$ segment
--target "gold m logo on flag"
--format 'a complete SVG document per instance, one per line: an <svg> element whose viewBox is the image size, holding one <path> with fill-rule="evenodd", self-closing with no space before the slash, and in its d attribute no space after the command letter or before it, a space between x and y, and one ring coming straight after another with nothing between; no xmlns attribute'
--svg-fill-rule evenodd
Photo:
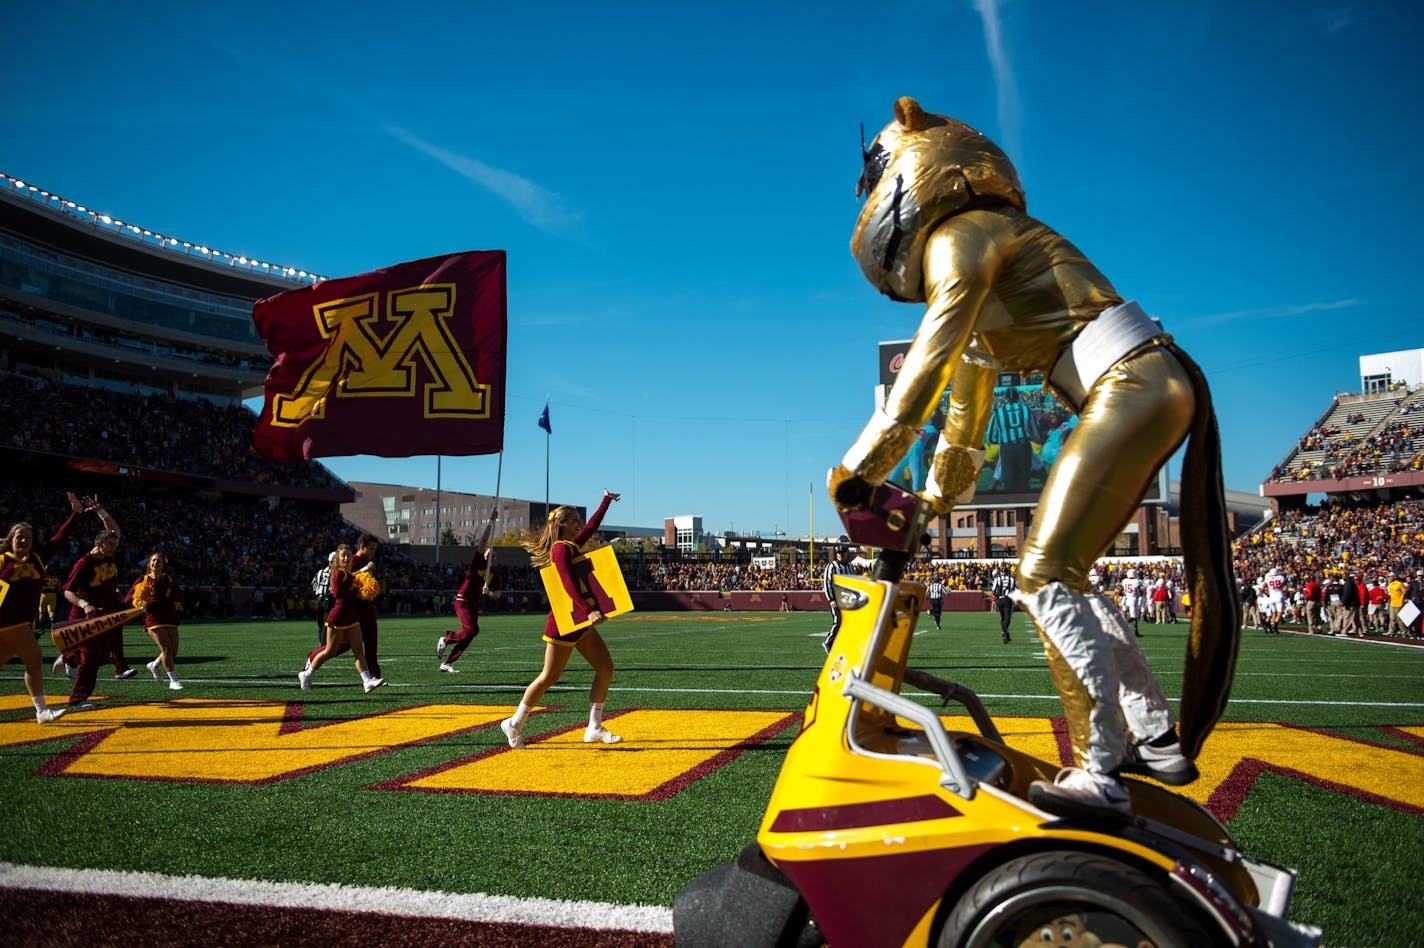
<svg viewBox="0 0 1424 948"><path fill-rule="evenodd" d="M372 293L313 306L313 315L320 335L329 341L320 359L312 363L290 394L273 393L272 425L287 427L324 417L327 397L411 397L417 395L416 359L421 359L432 377L423 384L423 413L426 418L484 419L490 416L490 385L479 383L448 324L455 314L456 287L451 283Z"/></svg>
<svg viewBox="0 0 1424 948"><path fill-rule="evenodd" d="M504 251L472 251L408 262L287 292L256 302L253 323L275 359L264 383L265 399L252 444L259 455L281 464L318 457L357 454L397 457L433 454L462 455L494 453L502 449L506 367L507 301Z"/></svg>

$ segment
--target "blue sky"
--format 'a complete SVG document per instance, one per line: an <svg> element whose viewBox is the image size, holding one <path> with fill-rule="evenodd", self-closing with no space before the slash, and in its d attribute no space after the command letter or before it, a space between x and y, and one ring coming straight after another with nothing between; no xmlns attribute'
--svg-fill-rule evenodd
<svg viewBox="0 0 1424 948"><path fill-rule="evenodd" d="M551 399L550 488L554 501L593 504L605 486L625 493L609 522L659 526L665 516L700 513L709 531L840 533L822 483L871 412L878 341L910 337L922 308L880 298L850 258L861 122L872 137L900 94L973 124L1000 142L1018 165L1031 212L1075 241L1120 290L1164 322L1205 370L1218 402L1228 488L1254 491L1337 392L1357 390L1359 355L1424 346L1418 303L1421 127L1418 120L1424 5L1391 1L1066 3L1038 0L788 4L380 3L8 3L0 170L117 217L232 253L339 277L438 253L491 248L508 250L511 331L503 493L543 499L547 443L535 420ZM326 460L342 478L435 486L436 460L361 458ZM444 488L492 493L498 467L494 456L442 460Z"/></svg>

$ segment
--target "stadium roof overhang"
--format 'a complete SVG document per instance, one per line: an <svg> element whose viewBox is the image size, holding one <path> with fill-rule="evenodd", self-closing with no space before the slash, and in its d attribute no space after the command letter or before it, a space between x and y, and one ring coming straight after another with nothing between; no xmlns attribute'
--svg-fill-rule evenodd
<svg viewBox="0 0 1424 948"><path fill-rule="evenodd" d="M226 343L208 337L171 331L161 340L154 339L154 328L74 307L8 288L0 292L0 298L17 310L46 316L50 319L111 331L121 336L186 345L197 351L229 354L247 366L166 357L155 352L127 348L121 344L87 340L23 322L6 321L7 345L24 360L41 365L56 363L66 367L116 370L126 374L139 374L152 381L179 384L201 377L207 385L226 388L236 397L247 397L260 389L271 357L261 346L232 342Z"/></svg>
<svg viewBox="0 0 1424 948"><path fill-rule="evenodd" d="M104 231L95 225L36 204L5 189L0 189L0 230L10 231L30 243L48 247L59 252L160 281L254 301L305 284L271 276L234 270L230 267L162 249Z"/></svg>

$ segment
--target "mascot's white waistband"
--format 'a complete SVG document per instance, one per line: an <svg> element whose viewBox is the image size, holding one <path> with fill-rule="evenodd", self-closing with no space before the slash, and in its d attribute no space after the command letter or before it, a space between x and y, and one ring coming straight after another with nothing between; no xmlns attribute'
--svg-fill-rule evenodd
<svg viewBox="0 0 1424 948"><path fill-rule="evenodd" d="M1127 301L1104 310L1088 324L1060 355L1049 376L1049 384L1080 411L1088 392L1100 377L1130 352L1163 333L1161 325L1146 314L1135 301Z"/></svg>

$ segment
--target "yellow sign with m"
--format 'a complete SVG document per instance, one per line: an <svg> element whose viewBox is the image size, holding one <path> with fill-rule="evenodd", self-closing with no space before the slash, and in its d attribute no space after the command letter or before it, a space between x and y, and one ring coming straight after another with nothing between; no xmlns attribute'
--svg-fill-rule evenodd
<svg viewBox="0 0 1424 948"><path fill-rule="evenodd" d="M580 597L577 603L570 595L552 564L541 569L540 573L560 635L567 634L590 625L587 614L595 609L609 618L634 610L632 601L612 547L605 546L574 558L570 565L571 578Z"/></svg>

